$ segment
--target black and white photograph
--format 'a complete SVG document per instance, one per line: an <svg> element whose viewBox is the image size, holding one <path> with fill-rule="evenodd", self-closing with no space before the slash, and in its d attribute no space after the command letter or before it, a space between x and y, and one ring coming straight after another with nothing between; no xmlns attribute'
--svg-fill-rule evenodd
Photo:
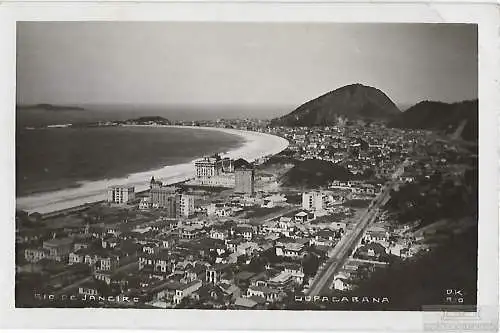
<svg viewBox="0 0 500 333"><path fill-rule="evenodd" d="M149 22L18 22L16 37L16 123L15 306L22 308L124 308L147 309L420 311L458 307L475 312L477 302L478 200L478 32L476 24Z"/></svg>

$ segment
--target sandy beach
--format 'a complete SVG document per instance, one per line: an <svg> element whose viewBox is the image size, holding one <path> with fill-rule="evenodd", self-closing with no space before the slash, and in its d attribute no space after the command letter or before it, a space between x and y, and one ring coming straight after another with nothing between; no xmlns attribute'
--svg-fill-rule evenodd
<svg viewBox="0 0 500 333"><path fill-rule="evenodd" d="M16 198L16 208L24 210L30 213L35 212L46 213L69 208L106 199L106 191L109 186L116 185L134 185L136 191L142 191L148 189L151 176L161 180L166 184L171 184L187 180L194 177L195 171L193 161L186 163L167 166L157 169L131 174L123 178L107 179L96 181L81 182L79 187L37 194ZM289 145L287 140L276 136L264 133L231 129L210 127L180 126L153 126L156 127L198 129L218 131L240 136L246 141L242 146L228 152L219 152L234 159L243 158L249 161L254 161L262 157L279 153ZM135 125L144 127L149 125Z"/></svg>

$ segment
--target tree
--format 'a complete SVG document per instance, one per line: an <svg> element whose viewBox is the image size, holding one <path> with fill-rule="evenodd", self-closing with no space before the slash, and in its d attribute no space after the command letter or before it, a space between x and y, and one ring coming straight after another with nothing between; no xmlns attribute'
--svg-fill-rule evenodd
<svg viewBox="0 0 500 333"><path fill-rule="evenodd" d="M319 267L320 261L318 257L314 254L307 254L302 261L303 271L306 276L314 276L316 273Z"/></svg>
<svg viewBox="0 0 500 333"><path fill-rule="evenodd" d="M265 270L266 261L264 259L259 256L254 256L251 260L248 266L248 270L252 272L257 273L261 272Z"/></svg>

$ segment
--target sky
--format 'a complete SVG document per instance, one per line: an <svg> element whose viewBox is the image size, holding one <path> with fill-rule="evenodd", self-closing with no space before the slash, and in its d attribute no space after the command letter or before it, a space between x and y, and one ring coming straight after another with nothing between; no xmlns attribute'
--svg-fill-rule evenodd
<svg viewBox="0 0 500 333"><path fill-rule="evenodd" d="M475 25L451 24L383 24L257 23L77 22L20 22L17 29L17 104L45 103L81 105L116 105L173 106L210 112L215 105L246 109L266 107L289 111L307 101L345 85L359 83L375 87L386 93L397 105L408 106L423 100L451 102L477 98L478 90L477 47L477 29Z"/></svg>

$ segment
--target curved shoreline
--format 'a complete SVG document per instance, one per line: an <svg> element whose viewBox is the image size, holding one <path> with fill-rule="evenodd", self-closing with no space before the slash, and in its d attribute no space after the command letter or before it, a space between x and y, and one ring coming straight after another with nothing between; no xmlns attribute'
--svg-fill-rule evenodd
<svg viewBox="0 0 500 333"><path fill-rule="evenodd" d="M16 209L21 209L30 212L48 213L66 209L89 203L106 200L106 189L112 185L134 185L136 192L147 190L151 176L161 180L166 184L178 183L194 177L195 173L193 161L180 164L165 166L158 169L130 174L125 177L81 182L79 187L47 192L16 198ZM213 130L235 135L242 137L246 141L243 145L228 152L220 152L232 158L243 158L249 161L254 161L263 157L276 154L287 148L289 144L286 139L265 133L232 129L212 127L155 125L124 125L128 126L180 128L208 130Z"/></svg>

